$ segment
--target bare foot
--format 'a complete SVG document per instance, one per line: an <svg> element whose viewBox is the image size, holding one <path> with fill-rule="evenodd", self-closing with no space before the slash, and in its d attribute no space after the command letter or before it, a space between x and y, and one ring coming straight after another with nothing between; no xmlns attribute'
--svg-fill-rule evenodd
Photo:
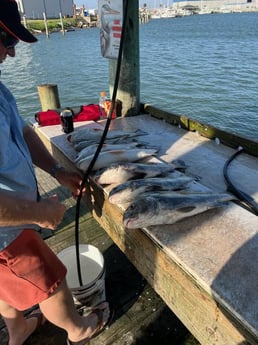
<svg viewBox="0 0 258 345"><path fill-rule="evenodd" d="M91 312L88 316L84 317L83 316L85 327L84 332L82 332L79 336L75 337L69 337L69 340L66 342L71 345L76 344L85 343L87 342L94 337L95 337L103 331L109 322L110 318L110 310L108 302L104 302L99 305L93 308Z"/></svg>
<svg viewBox="0 0 258 345"><path fill-rule="evenodd" d="M46 320L43 315L39 309L34 310L32 313L25 317L25 321L24 326L23 328L16 330L16 331L13 337L9 339L9 345L22 345L29 337L31 335L42 325L44 324Z"/></svg>

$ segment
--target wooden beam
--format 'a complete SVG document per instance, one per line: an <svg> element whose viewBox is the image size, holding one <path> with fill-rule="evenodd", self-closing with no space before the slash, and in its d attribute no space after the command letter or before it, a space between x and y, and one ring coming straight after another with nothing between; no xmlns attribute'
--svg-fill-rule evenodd
<svg viewBox="0 0 258 345"><path fill-rule="evenodd" d="M129 1L128 2L128 11L124 37L123 54L117 95L117 99L122 103L121 116L127 116L138 115L140 108L140 90L139 45L139 0ZM115 78L117 67L117 60L110 59L109 64L110 93L111 95L113 92Z"/></svg>
<svg viewBox="0 0 258 345"><path fill-rule="evenodd" d="M198 132L200 135L209 139L213 139L218 138L222 144L226 145L233 148L243 147L246 153L250 154L254 156L258 157L258 142L221 130L210 125L204 124L195 120L193 120L183 115L168 112L154 107L147 104L142 104L141 108L144 113L147 113L156 118L164 120L170 124L193 132Z"/></svg>

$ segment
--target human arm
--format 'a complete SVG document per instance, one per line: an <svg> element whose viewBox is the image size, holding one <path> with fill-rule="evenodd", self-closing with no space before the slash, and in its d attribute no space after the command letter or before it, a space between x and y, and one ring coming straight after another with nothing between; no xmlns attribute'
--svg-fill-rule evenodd
<svg viewBox="0 0 258 345"><path fill-rule="evenodd" d="M23 128L23 134L31 155L33 163L38 167L47 172L50 173L52 169L56 166L58 162L54 158L49 152L35 131L28 125ZM74 197L78 196L80 191L82 180L81 176L77 173L68 171L65 169L58 169L55 173L55 177L59 183L65 186L70 189ZM83 193L85 190L83 188Z"/></svg>
<svg viewBox="0 0 258 345"><path fill-rule="evenodd" d="M42 199L40 202L22 199L20 199L4 191L0 191L0 226L17 226L27 224L35 224L41 227L46 228L53 230L58 226L62 219L66 210L65 205L59 203L56 196L51 197L47 199Z"/></svg>

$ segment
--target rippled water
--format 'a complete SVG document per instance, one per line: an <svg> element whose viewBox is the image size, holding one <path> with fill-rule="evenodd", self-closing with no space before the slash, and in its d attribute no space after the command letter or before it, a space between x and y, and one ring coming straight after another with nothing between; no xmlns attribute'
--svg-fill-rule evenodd
<svg viewBox="0 0 258 345"><path fill-rule="evenodd" d="M142 58L153 52L153 73L149 69L151 64L145 65L142 59L142 75L144 98L149 99L157 105L168 110L188 116L224 129L247 135L253 138L257 138L256 134L258 115L258 61L257 57L258 47L258 13L252 14L234 14L202 15L180 18L172 20L158 20L151 23L152 28L151 33L147 25L141 28ZM152 40L156 40L156 44L147 44ZM149 89L148 98L145 90ZM155 77L151 75L155 73Z"/></svg>
<svg viewBox="0 0 258 345"><path fill-rule="evenodd" d="M258 123L258 13L238 13L231 14L197 15L180 18L156 19L140 27L141 101L175 113L182 114L208 124L258 140L257 135ZM20 43L17 47L17 57L6 61L2 67L2 79L15 94L22 115L27 119L40 109L37 88L38 84L53 83L58 85L60 99L62 107L97 102L99 91L108 89L108 60L101 58L99 44L99 29L72 31L63 36L59 33L52 34L49 40L44 36L39 36L39 43L32 45Z"/></svg>

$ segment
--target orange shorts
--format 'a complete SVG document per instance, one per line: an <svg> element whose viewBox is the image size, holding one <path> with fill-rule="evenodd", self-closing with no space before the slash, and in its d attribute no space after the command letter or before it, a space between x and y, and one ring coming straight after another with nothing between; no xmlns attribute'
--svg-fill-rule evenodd
<svg viewBox="0 0 258 345"><path fill-rule="evenodd" d="M0 299L18 310L25 310L39 303L48 298L65 278L67 270L63 264L35 230L25 229L10 245L0 252Z"/></svg>

